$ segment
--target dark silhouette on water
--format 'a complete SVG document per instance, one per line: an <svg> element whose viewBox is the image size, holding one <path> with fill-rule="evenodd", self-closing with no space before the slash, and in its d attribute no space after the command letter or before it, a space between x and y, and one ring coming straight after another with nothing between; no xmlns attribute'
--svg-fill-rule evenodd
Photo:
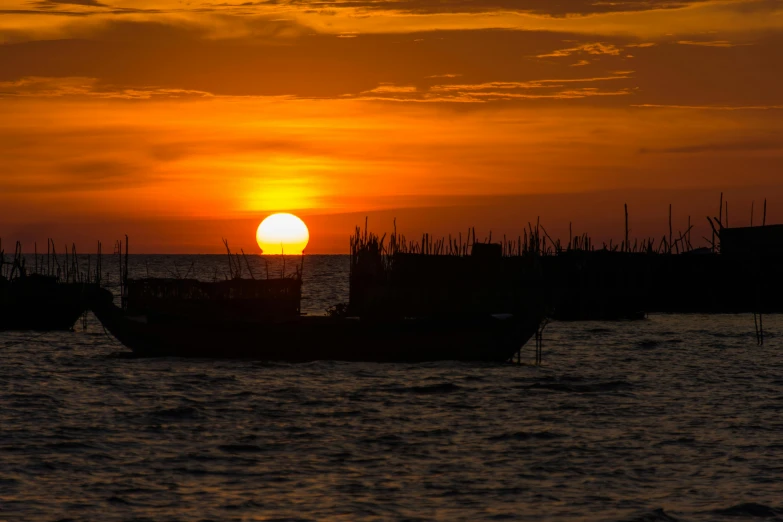
<svg viewBox="0 0 783 522"><path fill-rule="evenodd" d="M383 362L418 362L448 360L503 362L509 360L535 333L539 323L511 318L486 316L477 318L379 320L310 316L281 321L246 320L205 322L186 318L141 315L133 316L115 305L111 294L105 291L103 299L92 308L99 320L119 341L141 356L159 356L249 358L298 362L320 360Z"/></svg>
<svg viewBox="0 0 783 522"><path fill-rule="evenodd" d="M74 246L69 260L66 249L65 263L61 266L54 250L54 243L50 243L50 251L47 255L45 267L36 250L32 271L28 266L25 258L22 254L22 245L17 241L12 262L6 263L4 253L0 247L0 330L23 330L44 331L72 329L77 320L86 312L99 284L100 262L96 268L95 282L91 280L91 266L86 267L86 272L80 271Z"/></svg>
<svg viewBox="0 0 783 522"><path fill-rule="evenodd" d="M778 268L783 262L783 225L766 225L766 202L761 226L728 228L728 205L721 196L718 217L706 217L713 231L708 248L694 248L691 235L694 227L689 217L687 230L675 232L669 207L668 234L659 238L630 239L628 209L626 205L624 240L617 244L610 241L599 245L588 235L574 236L570 231L567 242L553 239L540 222L531 223L517 240L504 237L499 245L476 242L473 232L473 244L452 240L433 240L425 235L421 244L405 245L402 250L405 254L432 253L439 257L467 256L470 249L495 249L510 260L503 262L516 268L502 270L512 291L541 296L551 316L559 320L611 320L644 319L648 312L669 313L762 313L783 312L783 273ZM428 265L429 274L449 269L452 259L425 260L418 256L411 264ZM448 305L451 296L437 291L432 293ZM513 270L523 271L524 275L514 274ZM422 296L419 288L415 302Z"/></svg>
<svg viewBox="0 0 783 522"><path fill-rule="evenodd" d="M145 356L236 357L292 361L332 360L382 362L416 362L450 360L504 362L509 360L539 331L540 314L515 313L500 302L501 311L484 307L489 301L463 300L462 308L452 306L447 309L430 308L427 314L421 307L416 315L402 307L403 301L391 299L382 306L378 301L362 310L354 303L334 309L349 313L334 313L329 316L303 316L298 312L301 293L301 271L298 267L294 275L268 279L245 279L240 277L239 260L229 252L233 278L225 281L201 282L192 280L158 279L128 280L122 285L127 294L120 297L121 306L117 306L111 293L104 289L91 308L107 330L137 354ZM353 269L363 272L383 260L372 254L375 242L369 241L353 265ZM456 280L452 283L462 289L464 281Z"/></svg>

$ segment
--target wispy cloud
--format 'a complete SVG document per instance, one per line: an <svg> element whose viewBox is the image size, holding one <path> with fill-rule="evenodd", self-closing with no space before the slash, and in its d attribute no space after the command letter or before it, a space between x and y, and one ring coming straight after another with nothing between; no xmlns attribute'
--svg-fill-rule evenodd
<svg viewBox="0 0 783 522"><path fill-rule="evenodd" d="M348 10L360 12L378 12L389 11L399 13L424 14L455 13L516 12L559 17L570 15L582 15L602 13L633 12L661 9L675 9L712 0L669 0L665 2L655 2L648 0L628 0L620 2L598 2L591 0L562 0L555 2L547 0L371 0L268 0L252 2L203 4L207 7L227 9L246 9L256 7L296 7L315 10Z"/></svg>
<svg viewBox="0 0 783 522"><path fill-rule="evenodd" d="M212 97L211 93L196 90L150 87L134 88L113 88L109 86L100 86L97 78L72 77L59 78L45 77L26 77L19 80L0 82L0 98L7 97L37 97L46 98L69 97L85 97L111 99L138 99L145 100L165 98L197 98Z"/></svg>
<svg viewBox="0 0 783 522"><path fill-rule="evenodd" d="M614 45L598 42L594 43L587 43L574 47L557 50L544 54L536 55L540 58L549 57L567 57L576 54L605 55L610 55L617 56L621 53L621 49Z"/></svg>
<svg viewBox="0 0 783 522"><path fill-rule="evenodd" d="M631 79L630 75L614 75L616 76L582 78L546 79L522 82L504 82L500 81L479 83L440 84L421 89L407 85L382 84L357 96L346 96L346 98L380 101L444 103L480 103L523 100L564 100L614 96L625 96L633 93L633 89L629 87L606 89L596 86L578 86L578 84L597 84Z"/></svg>
<svg viewBox="0 0 783 522"><path fill-rule="evenodd" d="M415 93L418 89L414 86L406 86L384 83L375 88L371 90L365 91L365 93Z"/></svg>
<svg viewBox="0 0 783 522"><path fill-rule="evenodd" d="M544 79L525 82L491 82L476 84L446 84L433 86L430 90L437 91L476 91L496 89L534 89L560 87L566 84L573 83L587 83L626 80L632 77L629 75L615 75L615 76L581 78L551 79Z"/></svg>
<svg viewBox="0 0 783 522"><path fill-rule="evenodd" d="M732 42L725 40L701 41L683 40L676 42L681 45L699 46L706 47L713 47L726 48L743 46L747 46L754 45L751 43L738 43Z"/></svg>
<svg viewBox="0 0 783 522"><path fill-rule="evenodd" d="M760 110L779 110L783 109L783 105L749 105L741 106L719 105L691 105L659 104L635 104L631 107L646 108L673 109L696 110L723 111L740 111L749 110L753 111Z"/></svg>
<svg viewBox="0 0 783 522"><path fill-rule="evenodd" d="M660 154L683 154L706 153L739 152L778 150L783 150L783 139L779 140L770 140L758 139L756 140L746 140L719 142L659 148L642 148L638 151L643 154L657 153Z"/></svg>
<svg viewBox="0 0 783 522"><path fill-rule="evenodd" d="M110 7L107 4L99 2L96 0L42 0L31 2L31 4L39 8L53 8L61 5L74 6L97 7L105 8Z"/></svg>

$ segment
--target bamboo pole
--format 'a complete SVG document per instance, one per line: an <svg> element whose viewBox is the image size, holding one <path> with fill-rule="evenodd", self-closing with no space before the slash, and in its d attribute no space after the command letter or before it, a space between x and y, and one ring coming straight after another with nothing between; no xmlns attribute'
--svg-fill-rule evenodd
<svg viewBox="0 0 783 522"><path fill-rule="evenodd" d="M729 228L729 222L728 205L728 201L726 201L725 204L725 227L728 228Z"/></svg>
<svg viewBox="0 0 783 522"><path fill-rule="evenodd" d="M629 236L628 211L628 207L627 202L624 206L625 220L625 247L626 251L630 251Z"/></svg>
<svg viewBox="0 0 783 522"><path fill-rule="evenodd" d="M123 287L124 293L123 295L127 307L127 286L128 276L129 254L129 238L127 234L125 236L125 263L123 277Z"/></svg>

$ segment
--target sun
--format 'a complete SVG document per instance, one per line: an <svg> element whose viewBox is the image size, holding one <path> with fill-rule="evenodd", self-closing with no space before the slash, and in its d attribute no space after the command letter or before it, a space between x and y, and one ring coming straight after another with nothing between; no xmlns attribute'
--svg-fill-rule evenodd
<svg viewBox="0 0 783 522"><path fill-rule="evenodd" d="M256 238L259 246L264 254L284 255L301 255L309 241L309 232L305 223L298 217L289 213L277 213L269 216L262 221L257 230Z"/></svg>

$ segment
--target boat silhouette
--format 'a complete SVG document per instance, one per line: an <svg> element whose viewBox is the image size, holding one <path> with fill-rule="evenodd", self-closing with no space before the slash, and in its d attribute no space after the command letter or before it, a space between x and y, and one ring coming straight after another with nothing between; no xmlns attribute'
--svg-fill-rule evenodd
<svg viewBox="0 0 783 522"><path fill-rule="evenodd" d="M93 285L85 283L60 283L56 277L37 274L24 275L10 279L0 276L0 330L22 330L47 331L72 329L79 317L87 310Z"/></svg>
<svg viewBox="0 0 783 522"><path fill-rule="evenodd" d="M504 362L510 360L537 331L540 320L534 317L502 314L460 317L402 318L360 318L317 316L303 316L273 319L260 314L257 319L239 316L234 319L223 316L210 319L202 314L132 313L116 305L112 294L104 289L91 308L102 324L117 340L140 356L206 357L211 358L249 358L273 361L303 362L321 360L377 362L423 362L448 360L465 361Z"/></svg>

